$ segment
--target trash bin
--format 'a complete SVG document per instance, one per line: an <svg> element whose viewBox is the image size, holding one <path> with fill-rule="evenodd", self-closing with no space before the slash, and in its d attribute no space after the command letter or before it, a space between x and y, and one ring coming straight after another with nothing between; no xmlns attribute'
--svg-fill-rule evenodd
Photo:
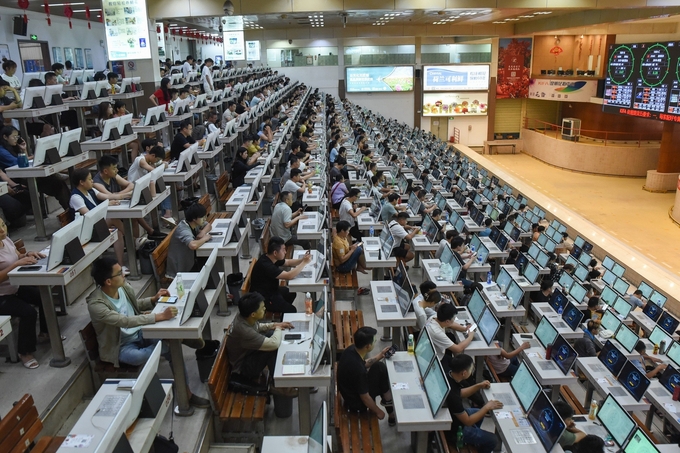
<svg viewBox="0 0 680 453"><path fill-rule="evenodd" d="M216 183L218 178L217 176L212 174L207 174L206 177L208 191L211 195L216 196L217 196L216 191Z"/></svg>
<svg viewBox="0 0 680 453"><path fill-rule="evenodd" d="M157 246L156 241L151 240L147 240L139 249L137 254L140 262L141 273L147 275L153 274L153 269L151 261L151 255Z"/></svg>
<svg viewBox="0 0 680 453"><path fill-rule="evenodd" d="M233 297L233 304L237 306L240 299L240 290L242 285L244 281L243 273L235 273L227 275L227 281L228 291Z"/></svg>
<svg viewBox="0 0 680 453"><path fill-rule="evenodd" d="M292 415L293 407L293 399L292 397L273 394L274 407L274 411L277 418L287 418Z"/></svg>
<svg viewBox="0 0 680 453"><path fill-rule="evenodd" d="M252 234L256 241L259 241L261 237L265 224L265 220L262 218L258 218L253 220L252 219L251 225L253 230Z"/></svg>
<svg viewBox="0 0 680 453"><path fill-rule="evenodd" d="M198 367L199 375L201 382L207 382L208 379L213 366L220 346L220 342L216 340L206 340L203 348L196 350L195 354L196 356L196 362Z"/></svg>

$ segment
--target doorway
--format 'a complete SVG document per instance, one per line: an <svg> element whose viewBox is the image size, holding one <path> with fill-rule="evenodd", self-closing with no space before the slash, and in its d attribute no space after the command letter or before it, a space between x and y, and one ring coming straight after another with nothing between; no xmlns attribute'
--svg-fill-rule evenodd
<svg viewBox="0 0 680 453"><path fill-rule="evenodd" d="M440 117L436 118L432 118L431 123L430 132L440 139L445 142L449 142L448 129L448 118L444 117Z"/></svg>
<svg viewBox="0 0 680 453"><path fill-rule="evenodd" d="M47 41L17 40L18 44L23 71L24 73L31 72L42 72L51 70L51 61L49 47Z"/></svg>

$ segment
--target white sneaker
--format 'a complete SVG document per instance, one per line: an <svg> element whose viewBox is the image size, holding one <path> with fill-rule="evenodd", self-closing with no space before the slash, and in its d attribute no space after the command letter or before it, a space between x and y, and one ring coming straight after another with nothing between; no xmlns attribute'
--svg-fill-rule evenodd
<svg viewBox="0 0 680 453"><path fill-rule="evenodd" d="M123 276L126 276L130 275L130 271L128 267L126 266L122 266L122 270Z"/></svg>

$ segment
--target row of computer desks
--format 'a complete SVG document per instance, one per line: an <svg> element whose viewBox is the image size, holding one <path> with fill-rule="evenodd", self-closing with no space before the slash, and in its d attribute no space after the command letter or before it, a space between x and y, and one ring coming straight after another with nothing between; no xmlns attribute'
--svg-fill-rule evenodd
<svg viewBox="0 0 680 453"><path fill-rule="evenodd" d="M675 387L680 384L680 346L676 332L678 320L662 307L668 297L645 282L637 286L648 301L644 311L634 310L626 297L635 290L623 277L626 269L609 256L600 257L605 270L601 279L589 283L599 291L604 305L602 324L604 332L594 338L603 351L597 358L578 357L570 342L584 335L588 267L592 245L579 236L570 254L561 254L560 259L575 266L574 274L565 273L556 285L549 303L530 303L529 292L540 290L540 277L550 274L548 253L558 250L566 226L555 218L535 242L531 242L531 225L545 218L545 212L537 206L519 216L515 224L507 223L503 230L498 229L496 220L501 212L507 214L529 201L519 195L512 198L513 189L463 157L458 163L447 162L447 168L433 171L424 181L420 181L422 167L396 169L380 161L377 168L390 171L409 213L417 217L419 200L412 194L407 197L405 188L416 186L425 187L431 200L449 216L444 228L472 234L469 247L479 254L467 272L481 277L482 291L475 291L466 307L460 307L456 319L460 324L474 324L475 338L464 351L476 359L477 380L482 380L485 356L498 355L498 348L513 349L528 340L532 346L521 353L522 367L510 384L493 384L484 397L502 401L506 406L492 416L508 451L562 451L557 441L564 427L551 404L558 399L561 385L572 386L579 381L578 370L587 380L584 407L590 407L594 390L604 400L597 421L578 419L577 425L586 432L598 435L628 452L678 451L676 446L653 445L627 412L647 410L646 427L650 428L656 408L665 420L676 428L680 427L672 395ZM378 281L380 276L374 273L371 289L378 325L385 328L384 338L389 338L389 328L399 345L402 326L415 326L415 318L409 307L414 295L410 282L397 283ZM432 362L429 343L422 334L416 346L416 360L430 404L430 413L423 419L438 429L450 429L449 410L439 409L448 391L446 379ZM359 216L359 228L366 233L371 228L380 231L379 236L363 239L368 268L374 260L389 263L393 240L388 227L380 220L381 200L368 196L370 185L359 173L350 175L350 184L367 187L363 201L371 204L369 211ZM458 276L463 265L447 246L439 259L422 259L423 277L436 283L440 292L463 291ZM655 357L670 365L658 380L650 380L630 361L639 358L633 347L641 338L650 354L654 344L664 346ZM413 238L412 246L418 254L438 249L434 221L426 214L422 226L423 234ZM411 385L393 388L399 431L411 431L403 424L402 409L410 404ZM512 333L513 321L525 322L531 311L539 321L535 333ZM508 246L519 247L523 239L529 247L513 265L502 265L502 259L508 256ZM393 359L387 363L392 382L402 382L395 373L410 366ZM494 220L491 235L483 238L473 234L483 229L487 216ZM421 154L415 146L413 152L427 168L435 156ZM498 193L510 196L505 202L492 202ZM445 262L452 268L443 278L439 271ZM469 213L466 204L470 199L476 203ZM646 338L637 336L639 327L645 332ZM457 175L455 196L451 189ZM409 162L401 150L401 160ZM456 333L462 342L465 335ZM363 129L371 130L367 121ZM552 352L545 356L549 344Z"/></svg>

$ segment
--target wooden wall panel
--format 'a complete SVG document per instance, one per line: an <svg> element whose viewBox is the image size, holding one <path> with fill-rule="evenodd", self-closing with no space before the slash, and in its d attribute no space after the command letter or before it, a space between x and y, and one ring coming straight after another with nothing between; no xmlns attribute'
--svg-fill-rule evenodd
<svg viewBox="0 0 680 453"><path fill-rule="evenodd" d="M562 102L562 118L576 118L581 119L582 123L581 127L585 130L590 130L627 133L626 136L622 135L618 139L633 139L637 140L639 135L644 140L661 140L664 122L608 113L603 113L601 105L588 103ZM587 132L582 135L591 136L595 138L605 138L604 134L598 134Z"/></svg>

